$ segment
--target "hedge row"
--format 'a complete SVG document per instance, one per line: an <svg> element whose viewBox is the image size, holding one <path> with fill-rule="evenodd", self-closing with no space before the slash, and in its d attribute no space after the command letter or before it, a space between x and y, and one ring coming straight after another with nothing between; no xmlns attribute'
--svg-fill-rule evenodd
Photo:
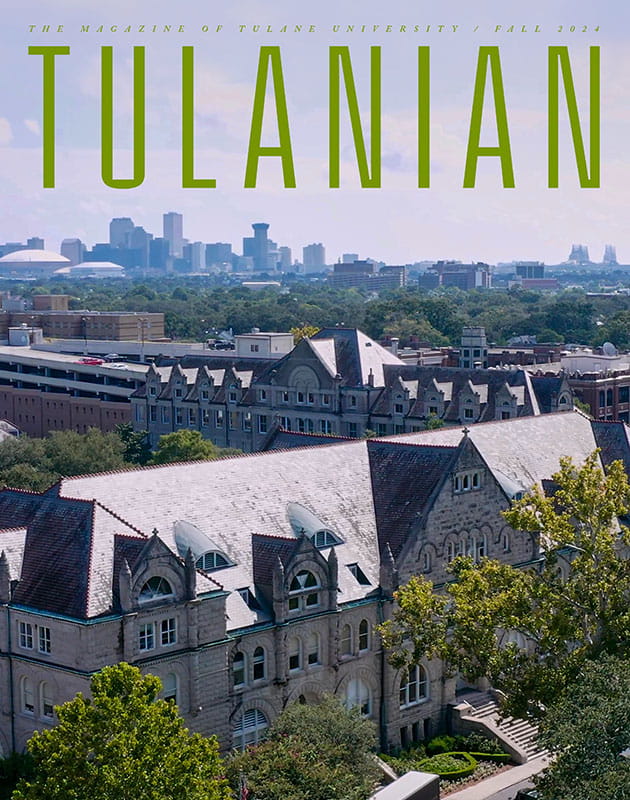
<svg viewBox="0 0 630 800"><path fill-rule="evenodd" d="M474 772L478 765L478 761L470 754L466 752L457 752L455 751L434 756L420 762L418 766L420 770L426 771L437 775L441 778L452 780L456 780L470 776ZM440 760L444 757L449 757L455 760L466 762L466 765L454 770L440 770Z"/></svg>

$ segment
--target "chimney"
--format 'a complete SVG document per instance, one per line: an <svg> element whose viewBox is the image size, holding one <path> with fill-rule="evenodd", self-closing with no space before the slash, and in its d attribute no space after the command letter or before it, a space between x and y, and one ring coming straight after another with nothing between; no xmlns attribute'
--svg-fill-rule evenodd
<svg viewBox="0 0 630 800"><path fill-rule="evenodd" d="M398 356L399 342L400 341L398 337L392 337L390 341L390 347L391 351L394 356Z"/></svg>

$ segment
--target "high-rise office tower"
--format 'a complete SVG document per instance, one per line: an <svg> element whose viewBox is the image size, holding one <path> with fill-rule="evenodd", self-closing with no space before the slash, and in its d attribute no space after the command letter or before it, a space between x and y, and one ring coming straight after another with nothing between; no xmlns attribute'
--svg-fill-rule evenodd
<svg viewBox="0 0 630 800"><path fill-rule="evenodd" d="M325 249L324 245L320 243L314 243L303 247L303 256L304 272L314 272L321 271L326 267Z"/></svg>
<svg viewBox="0 0 630 800"><path fill-rule="evenodd" d="M71 265L75 265L80 264L83 260L85 249L85 245L77 238L66 238L61 242L60 254L69 259Z"/></svg>
<svg viewBox="0 0 630 800"><path fill-rule="evenodd" d="M253 223L252 227L254 231L254 250L253 255L255 271L267 271L268 267L268 260L269 246L267 234L269 227L269 223Z"/></svg>
<svg viewBox="0 0 630 800"><path fill-rule="evenodd" d="M127 217L123 217L121 218L114 218L110 221L109 230L109 242L112 247L128 247L128 238L135 226L132 219Z"/></svg>
<svg viewBox="0 0 630 800"><path fill-rule="evenodd" d="M359 260L359 257L357 253L344 253L342 256L342 263L347 264L351 264Z"/></svg>
<svg viewBox="0 0 630 800"><path fill-rule="evenodd" d="M163 237L169 242L170 252L171 255L178 258L182 257L183 251L183 215L176 212L168 212L163 215Z"/></svg>
<svg viewBox="0 0 630 800"><path fill-rule="evenodd" d="M39 237L32 237L27 240L27 249L34 249L43 250L45 247L45 243L43 238Z"/></svg>
<svg viewBox="0 0 630 800"><path fill-rule="evenodd" d="M616 246L608 244L605 247L602 263L606 265L617 265L618 263L616 253Z"/></svg>
<svg viewBox="0 0 630 800"><path fill-rule="evenodd" d="M291 249L286 246L280 246L278 249L280 270L284 272L285 271L290 271L292 268L292 256Z"/></svg>
<svg viewBox="0 0 630 800"><path fill-rule="evenodd" d="M129 249L136 251L135 259L135 265L145 268L149 266L150 260L150 243L153 238L152 234L146 232L142 226L136 226L128 236Z"/></svg>

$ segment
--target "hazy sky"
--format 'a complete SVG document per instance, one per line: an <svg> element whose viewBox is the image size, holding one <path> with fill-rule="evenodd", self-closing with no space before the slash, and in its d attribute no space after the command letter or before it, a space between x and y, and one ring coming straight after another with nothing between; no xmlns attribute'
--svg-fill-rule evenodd
<svg viewBox="0 0 630 800"><path fill-rule="evenodd" d="M184 213L184 234L192 241L229 241L237 252L253 221L270 222L269 236L301 257L302 245L322 241L330 263L346 251L395 263L442 258L486 260L539 259L552 263L566 259L572 242L588 244L592 259L600 260L605 243L616 243L619 260L630 263L630 227L627 222L630 127L630 15L627 2L547 1L420 4L402 0L383 2L244 0L208 3L167 0L4 0L0 56L0 241L19 241L38 234L55 250L63 237L79 237L88 244L107 240L110 217L126 216L160 236L164 210ZM561 127L560 189L547 189L547 45L568 44L585 132L587 127L589 46L601 46L602 174L600 189L579 189L571 139L564 121ZM341 189L328 189L328 45L350 45L362 113L368 124L369 46L382 46L383 188L360 189L347 113L342 102L342 154ZM281 45L297 188L283 189L279 158L263 159L256 189L243 189L254 87L260 45ZM482 44L500 47L516 188L502 189L498 158L481 158L476 189L462 188L477 51ZM115 56L116 170L121 178L129 173L131 137L131 46L146 44L147 92L147 167L144 185L130 191L105 188L100 175L100 47L112 44ZM42 189L41 97L42 59L26 53L30 44L70 45L71 55L56 58L57 153L56 189ZM217 189L181 189L181 45L195 46L196 132L196 173L217 180ZM417 45L431 47L431 189L416 189ZM496 144L491 98L488 92L481 144ZM265 144L276 144L272 102L265 119ZM173 25L171 33L150 31L153 26ZM116 32L97 32L98 25L119 27Z"/></svg>

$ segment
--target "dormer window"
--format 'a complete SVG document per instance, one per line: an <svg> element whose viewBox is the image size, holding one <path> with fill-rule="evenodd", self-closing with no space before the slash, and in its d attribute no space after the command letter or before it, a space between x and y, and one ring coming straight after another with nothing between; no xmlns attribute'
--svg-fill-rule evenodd
<svg viewBox="0 0 630 800"><path fill-rule="evenodd" d="M206 401L209 399L209 392L206 390L202 390L200 394L201 394L201 400Z"/></svg>
<svg viewBox="0 0 630 800"><path fill-rule="evenodd" d="M301 611L312 609L318 607L320 602L319 593L320 585L316 577L309 571L304 570L297 573L290 583L289 592L289 601L288 603L289 611Z"/></svg>
<svg viewBox="0 0 630 800"><path fill-rule="evenodd" d="M236 391L230 391L229 394L229 401L234 403L237 402L237 395Z"/></svg>
<svg viewBox="0 0 630 800"><path fill-rule="evenodd" d="M166 579L160 576L154 576L145 583L140 591L139 598L139 603L148 603L158 599L162 599L172 597L174 593L170 584Z"/></svg>
<svg viewBox="0 0 630 800"><path fill-rule="evenodd" d="M183 392L181 388L176 388L175 391L175 397L177 398L181 398L183 394Z"/></svg>
<svg viewBox="0 0 630 800"><path fill-rule="evenodd" d="M367 586L371 585L370 581L357 563L349 564L348 563L347 567L352 574L360 585Z"/></svg>
<svg viewBox="0 0 630 800"><path fill-rule="evenodd" d="M156 396L156 387L154 386L149 386L149 395L153 397Z"/></svg>
<svg viewBox="0 0 630 800"><path fill-rule="evenodd" d="M320 548L341 544L341 541L328 529L322 529L315 532L312 537L312 541L315 547Z"/></svg>
<svg viewBox="0 0 630 800"><path fill-rule="evenodd" d="M196 566L197 568L207 572L227 567L232 565L228 558L222 553L218 551L209 551L199 557L196 562Z"/></svg>

